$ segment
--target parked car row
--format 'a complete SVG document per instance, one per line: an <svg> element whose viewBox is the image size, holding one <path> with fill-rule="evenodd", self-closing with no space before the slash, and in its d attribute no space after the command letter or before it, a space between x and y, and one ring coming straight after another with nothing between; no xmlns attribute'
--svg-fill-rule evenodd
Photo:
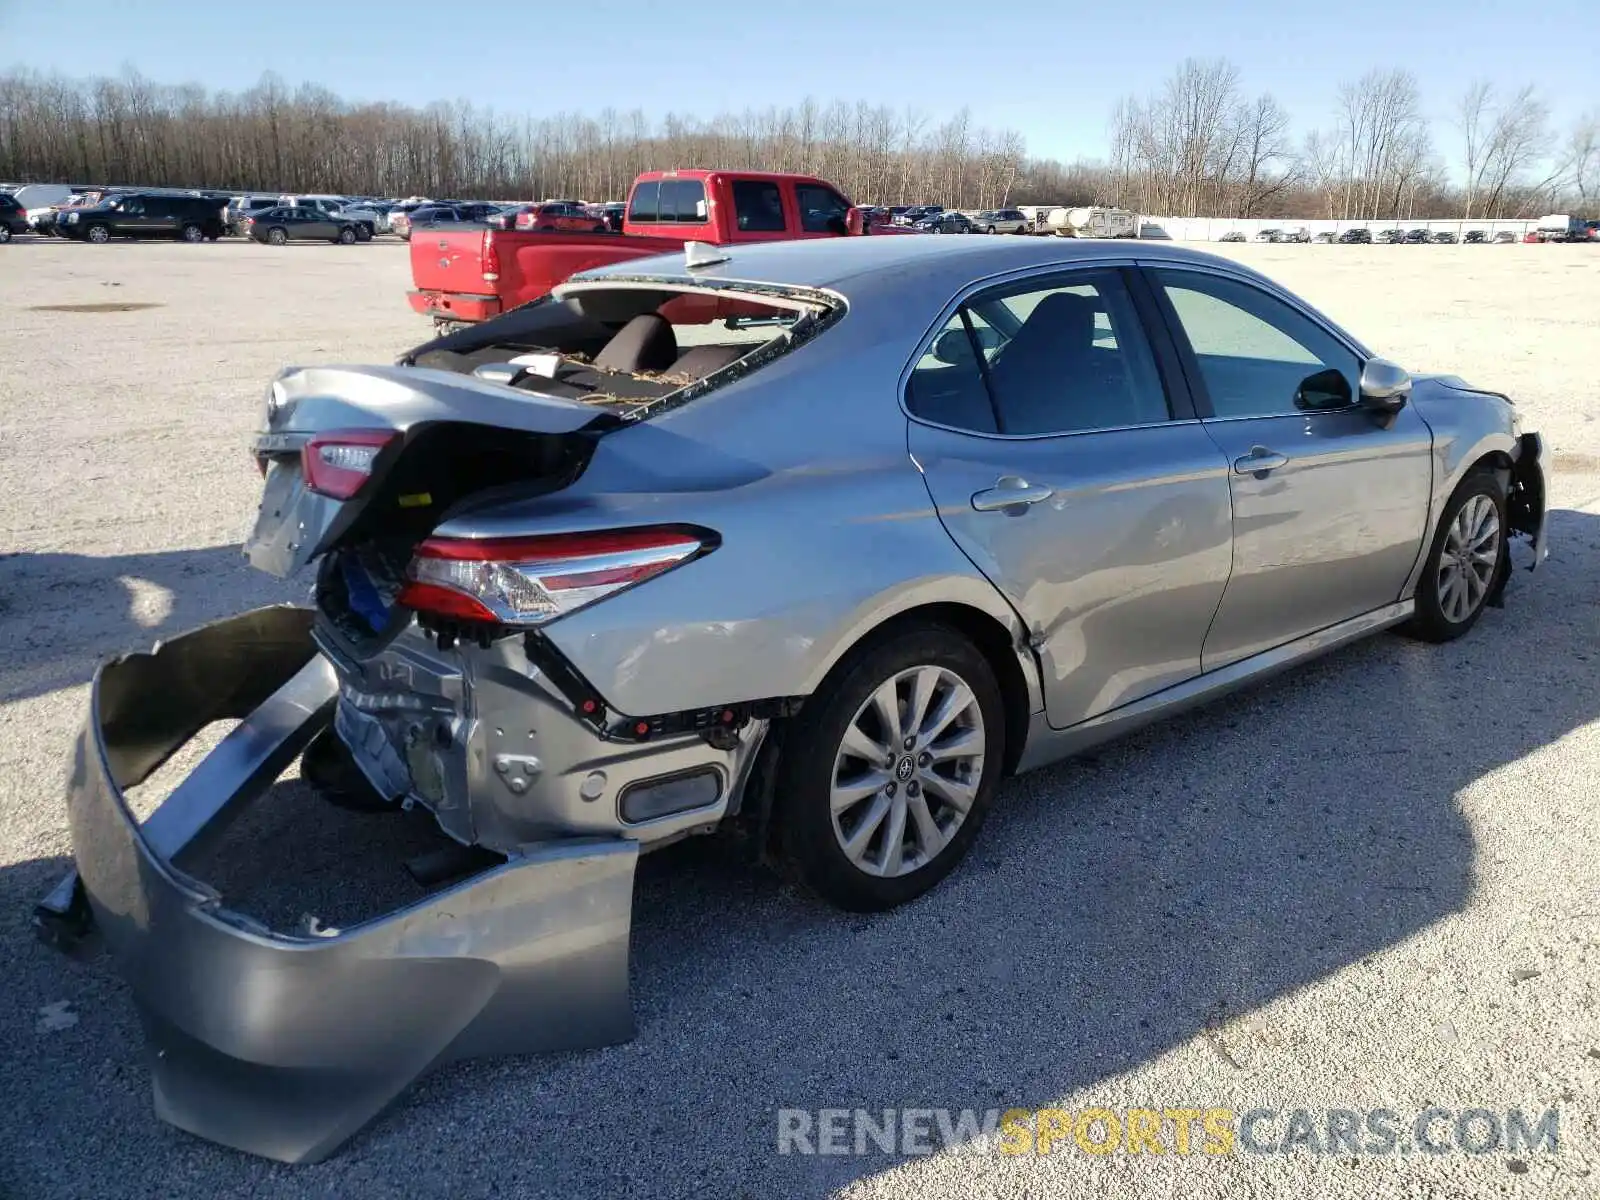
<svg viewBox="0 0 1600 1200"><path fill-rule="evenodd" d="M1326 231L1311 235L1305 229L1291 230L1265 229L1248 238L1242 231L1229 231L1216 240L1225 243L1243 243L1250 241L1261 243L1295 242L1325 244L1458 244L1512 244L1520 239L1511 231L1488 232L1483 230L1468 231L1458 239L1455 232L1446 230L1432 231L1420 227L1407 230L1396 228L1373 231L1365 227L1355 227L1338 233Z"/></svg>

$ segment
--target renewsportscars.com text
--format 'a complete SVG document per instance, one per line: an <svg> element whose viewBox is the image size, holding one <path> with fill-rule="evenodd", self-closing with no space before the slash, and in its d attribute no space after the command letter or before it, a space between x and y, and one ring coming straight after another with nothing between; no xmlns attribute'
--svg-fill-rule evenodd
<svg viewBox="0 0 1600 1200"><path fill-rule="evenodd" d="M1024 1109L866 1108L779 1109L777 1113L777 1146L779 1154L836 1155L967 1153L1034 1156L1058 1153L1201 1156L1296 1154L1348 1156L1559 1153L1559 1110L1429 1108L1409 1115L1385 1108L1307 1110L1204 1108L1184 1107L1110 1109L1105 1107Z"/></svg>

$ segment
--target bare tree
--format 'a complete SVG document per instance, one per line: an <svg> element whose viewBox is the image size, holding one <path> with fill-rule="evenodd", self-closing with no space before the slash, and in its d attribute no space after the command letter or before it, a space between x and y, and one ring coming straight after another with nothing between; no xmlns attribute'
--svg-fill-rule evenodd
<svg viewBox="0 0 1600 1200"><path fill-rule="evenodd" d="M1483 169L1483 155L1484 127L1493 89L1488 80L1476 80L1470 84L1457 104L1455 117L1463 139L1465 179L1465 199L1463 216L1470 220Z"/></svg>

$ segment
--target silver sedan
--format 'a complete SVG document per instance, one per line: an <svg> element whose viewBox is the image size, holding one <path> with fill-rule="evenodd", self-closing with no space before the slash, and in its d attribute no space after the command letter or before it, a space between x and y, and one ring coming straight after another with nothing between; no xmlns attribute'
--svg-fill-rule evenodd
<svg viewBox="0 0 1600 1200"><path fill-rule="evenodd" d="M736 825L764 857L838 906L871 911L907 902L953 871L974 841L1001 781L1391 626L1431 643L1461 637L1500 599L1521 537L1530 567L1545 555L1543 446L1507 398L1447 375L1409 375L1269 279L1232 262L1175 247L1062 240L875 238L703 247L575 277L550 297L418 347L393 366L291 369L273 382L255 449L266 481L249 557L274 575L316 564L315 606L248 613L103 668L68 797L78 870L41 909L76 929L96 921L124 964L151 1033L163 1116L202 1135L281 1159L324 1156L430 1064L466 1054L572 1048L628 1038L627 946L633 869L639 851ZM428 809L464 856L426 899L349 930L268 931L170 863L303 750L302 774L340 803ZM122 795L212 719L244 721L142 827Z"/></svg>

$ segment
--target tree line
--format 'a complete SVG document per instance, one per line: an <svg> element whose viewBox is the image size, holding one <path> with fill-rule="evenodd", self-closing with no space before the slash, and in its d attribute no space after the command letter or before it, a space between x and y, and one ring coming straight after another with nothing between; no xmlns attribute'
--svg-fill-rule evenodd
<svg viewBox="0 0 1600 1200"><path fill-rule="evenodd" d="M232 93L151 81L131 69L114 78L75 79L18 69L0 74L0 179L372 195L510 199L574 196L592 200L618 199L641 170L692 166L797 171L831 179L859 202L985 208L1008 205L1110 203L1157 215L1383 218L1524 216L1561 203L1585 210L1600 202L1600 111L1559 132L1532 85L1508 92L1487 81L1472 82L1459 99L1444 148L1423 113L1416 82L1405 70L1375 71L1343 87L1331 122L1295 138L1289 115L1272 95L1247 96L1235 64L1191 58L1149 96L1123 98L1110 111L1107 156L1067 163L1030 156L1019 132L977 127L966 108L940 121L917 109L813 100L703 119L674 112L654 117L639 110L512 116L463 102L415 106L347 102L323 86L290 87L270 73L247 91Z"/></svg>

